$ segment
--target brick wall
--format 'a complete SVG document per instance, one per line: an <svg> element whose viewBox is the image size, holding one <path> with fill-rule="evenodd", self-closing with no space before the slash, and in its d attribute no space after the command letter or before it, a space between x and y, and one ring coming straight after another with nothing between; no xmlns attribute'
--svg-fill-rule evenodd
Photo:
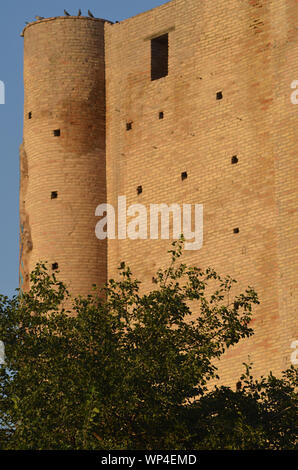
<svg viewBox="0 0 298 470"><path fill-rule="evenodd" d="M21 216L25 228L22 246L24 275L40 259L58 262L62 277L76 294L89 292L92 283L102 284L109 277L117 277L117 267L123 259L130 265L136 277L144 281L144 290L152 288L152 277L157 269L167 265L170 240L109 240L107 244L95 238L95 207L104 201L117 208L117 196L126 196L128 206L139 202L149 208L150 203L204 204L204 238L202 250L184 252L183 261L203 267L212 266L222 275L229 274L238 280L235 294L252 284L262 300L253 317L254 337L227 351L219 367L223 383L233 385L243 371L242 363L251 360L254 364L254 375L267 374L271 369L275 374L290 365L291 344L297 337L297 150L294 127L296 108L290 101L291 83L297 77L297 51L294 46L295 1L219 0L212 2L193 0L174 0L157 8L116 24L80 17L45 19L25 27L25 93L24 144L22 148ZM169 74L151 82L151 39L167 33L169 37ZM60 137L53 137L53 129L61 129ZM58 199L50 199L51 191L58 191ZM181 179L182 172L187 172L187 178Z"/></svg>
<svg viewBox="0 0 298 470"><path fill-rule="evenodd" d="M212 266L221 274L228 274L240 281L235 292L243 290L249 285L254 286L262 303L255 311L253 322L255 335L227 352L221 363L220 371L223 382L233 384L242 372L242 362L253 361L255 374L278 372L290 365L291 343L297 336L297 297L294 292L297 274L294 261L297 257L297 194L295 186L297 179L297 159L295 155L294 124L295 107L290 101L290 83L298 73L293 49L294 31L294 1L239 1L236 6L234 0L209 2L193 0L176 0L115 25L106 24L107 141L107 200L117 207L117 195L126 195L128 204L140 203L149 207L150 203L195 203L204 205L204 241L202 250L185 252L184 261L203 267ZM116 276L118 261L126 260L136 276L145 281L144 289L152 288L152 276L157 268L167 264L168 240L110 240L108 246L108 277ZM169 75L156 81L150 81L150 38L169 32ZM132 130L126 131L126 121L133 121ZM239 163L231 164L232 156L237 156ZM139 196L136 189L141 184L143 191ZM188 177L182 181L181 173L186 171ZM159 119L159 111L164 112L164 119ZM222 92L222 99L217 99L217 92ZM234 233L234 228L239 228L239 234Z"/></svg>
<svg viewBox="0 0 298 470"><path fill-rule="evenodd" d="M95 209L98 204L106 199L105 168L105 81L104 58L104 21L88 18L60 17L47 19L29 25L24 31L24 82L25 92L24 115L24 148L27 158L28 179L21 179L21 206L27 217L25 224L30 230L32 241L32 249L23 254L23 262L31 271L38 260L46 260L51 265L57 263L62 277L74 293L88 294L93 283L103 283L106 279L107 264L106 242L97 240L94 231ZM54 130L60 130L60 136L54 136ZM58 197L52 199L52 192L56 192Z"/></svg>

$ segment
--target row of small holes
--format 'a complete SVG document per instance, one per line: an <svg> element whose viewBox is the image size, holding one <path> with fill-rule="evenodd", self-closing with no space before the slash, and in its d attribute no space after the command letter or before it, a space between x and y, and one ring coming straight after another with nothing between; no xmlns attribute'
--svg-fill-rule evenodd
<svg viewBox="0 0 298 470"><path fill-rule="evenodd" d="M128 131L132 129L132 125L133 123L134 122L130 121L126 123L126 130ZM164 112L160 111L162 112L159 112L159 118L160 120L164 119Z"/></svg>
<svg viewBox="0 0 298 470"><path fill-rule="evenodd" d="M188 177L187 172L182 172L181 175L181 179L182 181L186 179ZM143 191L143 190L142 186L138 186L137 189L137 193L138 195L142 193Z"/></svg>
<svg viewBox="0 0 298 470"><path fill-rule="evenodd" d="M181 175L181 180L184 181L188 176L187 172L182 172ZM238 162L238 158L235 156L233 156L232 159L232 164L234 164ZM137 189L137 194L141 194L142 192L142 186L138 186Z"/></svg>

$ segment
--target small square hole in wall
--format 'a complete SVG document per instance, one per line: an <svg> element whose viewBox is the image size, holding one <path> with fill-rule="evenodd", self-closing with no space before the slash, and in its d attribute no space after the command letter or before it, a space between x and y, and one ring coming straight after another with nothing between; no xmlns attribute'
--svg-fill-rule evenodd
<svg viewBox="0 0 298 470"><path fill-rule="evenodd" d="M163 119L164 117L164 112L162 111L160 112L159 113L159 119Z"/></svg>
<svg viewBox="0 0 298 470"><path fill-rule="evenodd" d="M58 197L58 192L56 191L52 191L51 194L51 199L57 199Z"/></svg>
<svg viewBox="0 0 298 470"><path fill-rule="evenodd" d="M54 136L58 136L57 137L61 135L60 130L61 129L55 129L53 132Z"/></svg>
<svg viewBox="0 0 298 470"><path fill-rule="evenodd" d="M216 98L217 100L221 100L223 97L222 92L220 91L216 93Z"/></svg>
<svg viewBox="0 0 298 470"><path fill-rule="evenodd" d="M143 191L143 190L142 186L138 186L137 189L137 194L140 195Z"/></svg>
<svg viewBox="0 0 298 470"><path fill-rule="evenodd" d="M127 122L126 125L126 130L128 131L132 129L132 122Z"/></svg>
<svg viewBox="0 0 298 470"><path fill-rule="evenodd" d="M182 172L181 175L181 179L182 181L186 179L187 179L188 175L187 172Z"/></svg>
<svg viewBox="0 0 298 470"><path fill-rule="evenodd" d="M238 234L239 232L239 228L234 228L233 231L234 234Z"/></svg>
<svg viewBox="0 0 298 470"><path fill-rule="evenodd" d="M231 162L233 164L237 164L238 162L239 161L237 156L236 155L232 157Z"/></svg>
<svg viewBox="0 0 298 470"><path fill-rule="evenodd" d="M52 264L52 270L58 270L58 266L59 267L57 262L56 262Z"/></svg>
<svg viewBox="0 0 298 470"><path fill-rule="evenodd" d="M29 112L28 115L28 119L32 119L32 112Z"/></svg>

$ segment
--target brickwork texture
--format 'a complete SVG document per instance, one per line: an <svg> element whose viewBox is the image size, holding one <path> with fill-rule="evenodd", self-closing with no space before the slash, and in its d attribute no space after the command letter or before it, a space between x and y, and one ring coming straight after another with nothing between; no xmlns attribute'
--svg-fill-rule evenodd
<svg viewBox="0 0 298 470"><path fill-rule="evenodd" d="M220 362L221 381L232 386L243 371L242 362L252 361L254 374L279 373L291 364L292 342L297 339L297 145L295 139L296 107L291 101L291 83L297 76L297 8L295 0L218 0L214 1L174 0L162 6L115 24L102 20L82 17L48 18L25 27L24 82L25 86L24 139L21 150L21 282L28 288L28 274L38 260L45 259L51 264L58 263L61 276L75 294L87 294L93 283L100 285L108 279L117 277L119 263L126 260L135 276L143 281L145 290L152 288L152 277L158 268L167 265L170 240L98 240L95 235L97 205L107 202L117 208L118 196L126 196L128 205L140 203L149 208L151 204L202 204L204 209L204 240L201 250L184 252L183 261L202 267L212 266L221 275L228 274L238 280L235 294L250 285L258 292L261 303L255 310L252 325L256 334L227 352ZM168 33L168 75L151 81L151 41ZM188 178L180 178L185 171Z"/></svg>

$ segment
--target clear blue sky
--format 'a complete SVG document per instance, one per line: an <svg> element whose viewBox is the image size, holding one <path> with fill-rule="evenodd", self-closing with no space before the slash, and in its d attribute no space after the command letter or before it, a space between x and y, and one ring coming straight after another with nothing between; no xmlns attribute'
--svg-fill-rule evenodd
<svg viewBox="0 0 298 470"><path fill-rule="evenodd" d="M5 82L5 104L0 104L0 214L1 218L0 245L0 294L12 296L18 284L19 234L19 218L18 214L19 204L19 146L22 140L23 108L23 82L22 78L23 42L20 33L25 25L25 21L32 21L36 15L50 17L63 15L64 8L72 14L76 14L80 7L85 16L89 8L96 17L104 18L113 21L120 21L160 5L167 3L168 0L89 0L85 3L81 0L47 0L43 1L31 0L24 1L9 0L1 3L0 20L0 81Z"/></svg>

